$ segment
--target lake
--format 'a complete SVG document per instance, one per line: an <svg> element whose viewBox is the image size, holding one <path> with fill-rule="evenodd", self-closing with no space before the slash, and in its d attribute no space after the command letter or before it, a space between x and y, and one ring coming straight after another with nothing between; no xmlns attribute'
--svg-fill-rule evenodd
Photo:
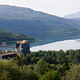
<svg viewBox="0 0 80 80"><path fill-rule="evenodd" d="M55 40L56 39L52 40L39 40L34 43L30 43L30 48L33 47L42 45L55 42L60 41L66 40L70 40L70 37L69 39L63 38L65 39L61 39ZM15 47L3 47L5 48L0 47L0 49L12 51L10 50L16 50L16 44L14 45ZM78 38L75 40L80 42L80 37L79 39L80 35L79 37L73 37L73 39Z"/></svg>

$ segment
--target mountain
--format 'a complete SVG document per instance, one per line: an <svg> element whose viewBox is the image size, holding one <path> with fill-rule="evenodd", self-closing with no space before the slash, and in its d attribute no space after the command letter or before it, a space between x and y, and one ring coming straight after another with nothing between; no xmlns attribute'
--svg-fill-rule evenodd
<svg viewBox="0 0 80 80"><path fill-rule="evenodd" d="M11 32L16 33L18 33L31 36L35 38L36 38L36 40L44 41L48 41L50 40L54 41L59 40L66 39L70 38L74 36L80 35L80 25L75 23L71 20L66 19L52 15L45 13L33 10L29 8L20 7L12 6L4 5L0 5L0 29L4 29Z"/></svg>
<svg viewBox="0 0 80 80"><path fill-rule="evenodd" d="M70 15L65 15L64 17L68 19L79 19L80 17L80 12L76 12L78 13L68 14Z"/></svg>
<svg viewBox="0 0 80 80"><path fill-rule="evenodd" d="M68 19L74 21L72 22L78 25L80 25L80 12L78 12L71 14L63 16L65 17L63 18Z"/></svg>
<svg viewBox="0 0 80 80"><path fill-rule="evenodd" d="M74 21L80 21L80 12L78 12L64 16L64 18L69 19L76 20ZM80 23L80 22L77 22L79 23Z"/></svg>

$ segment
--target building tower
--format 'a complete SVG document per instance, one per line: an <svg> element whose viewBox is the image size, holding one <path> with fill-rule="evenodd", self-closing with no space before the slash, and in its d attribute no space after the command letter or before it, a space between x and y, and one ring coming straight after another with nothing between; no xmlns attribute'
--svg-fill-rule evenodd
<svg viewBox="0 0 80 80"><path fill-rule="evenodd" d="M25 55L28 53L30 53L30 48L29 41L28 40L24 40L22 41L18 41L16 42L17 54L20 55L23 53Z"/></svg>

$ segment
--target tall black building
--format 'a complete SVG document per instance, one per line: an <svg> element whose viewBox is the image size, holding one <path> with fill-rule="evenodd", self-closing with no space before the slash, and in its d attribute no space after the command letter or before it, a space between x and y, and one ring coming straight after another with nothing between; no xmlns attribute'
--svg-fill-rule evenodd
<svg viewBox="0 0 80 80"><path fill-rule="evenodd" d="M22 41L17 41L16 44L17 52L18 54L22 54L23 52L24 55L30 53L30 46L28 40L24 40Z"/></svg>

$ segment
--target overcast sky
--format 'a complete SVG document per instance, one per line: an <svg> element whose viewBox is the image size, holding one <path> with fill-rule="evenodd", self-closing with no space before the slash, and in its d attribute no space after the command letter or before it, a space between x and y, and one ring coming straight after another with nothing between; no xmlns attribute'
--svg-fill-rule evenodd
<svg viewBox="0 0 80 80"><path fill-rule="evenodd" d="M0 0L0 4L6 4L19 6L31 8L35 10L46 12L51 14L63 17L65 15L72 13L79 12L80 10L80 0Z"/></svg>

